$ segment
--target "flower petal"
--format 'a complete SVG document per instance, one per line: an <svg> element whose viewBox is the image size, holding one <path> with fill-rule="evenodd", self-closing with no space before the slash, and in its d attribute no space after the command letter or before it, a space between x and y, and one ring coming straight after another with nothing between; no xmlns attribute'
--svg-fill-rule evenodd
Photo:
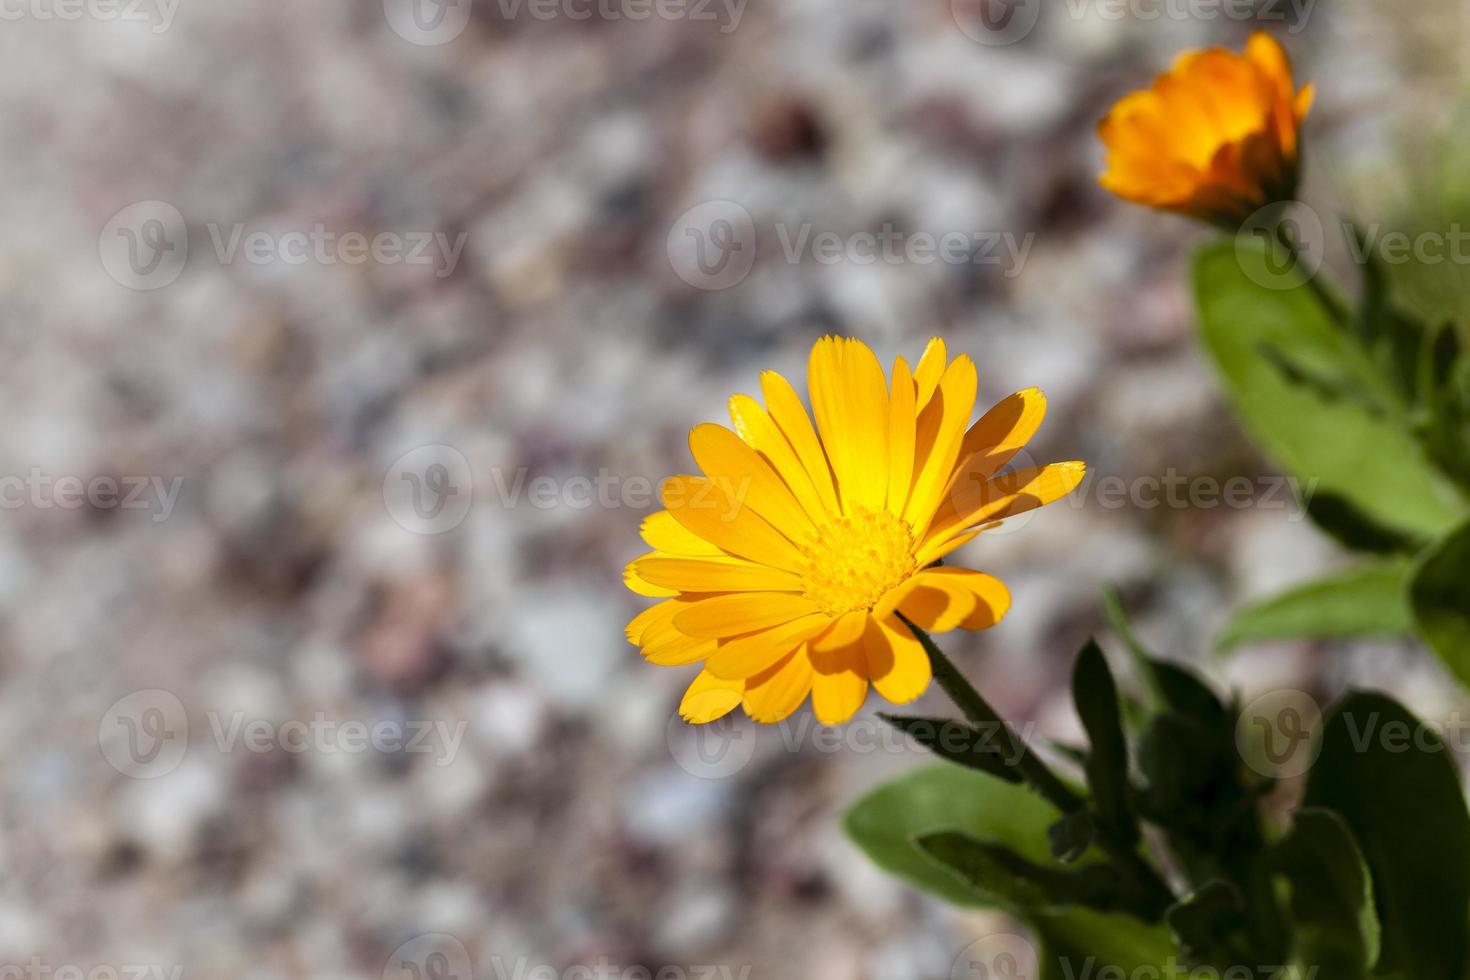
<svg viewBox="0 0 1470 980"><path fill-rule="evenodd" d="M864 646L873 688L888 701L895 704L906 704L916 699L926 691L932 679L932 665L921 643L903 622L895 617L883 620L871 619L864 640Z"/></svg>
<svg viewBox="0 0 1470 980"><path fill-rule="evenodd" d="M707 661L707 668L718 676L730 679L743 679L751 677L766 669L814 635L829 627L834 620L825 614L812 614L765 631L721 641L718 648Z"/></svg>
<svg viewBox="0 0 1470 980"><path fill-rule="evenodd" d="M773 628L819 611L816 603L802 596L788 593L752 592L713 596L687 603L673 618L673 626L685 635L715 639L733 637Z"/></svg>
<svg viewBox="0 0 1470 980"><path fill-rule="evenodd" d="M679 713L687 721L693 724L704 724L714 721L728 713L740 704L744 686L744 681L720 679L705 669L694 680L686 690L679 706Z"/></svg>
<svg viewBox="0 0 1470 980"><path fill-rule="evenodd" d="M758 723L772 724L784 720L797 710L810 692L812 685L812 672L810 662L803 648L798 648L776 664L745 682L745 691L742 703L747 714Z"/></svg>
<svg viewBox="0 0 1470 980"><path fill-rule="evenodd" d="M794 544L742 502L723 481L687 476L674 476L665 481L662 488L663 502L675 519L687 529L729 553L763 564L796 572L801 566L802 556Z"/></svg>
<svg viewBox="0 0 1470 980"><path fill-rule="evenodd" d="M794 573L728 556L711 556L703 558L672 557L655 553L639 559L630 565L630 572L652 588L672 589L678 592L712 593L717 592L799 592L802 588L801 578Z"/></svg>
<svg viewBox="0 0 1470 980"><path fill-rule="evenodd" d="M790 540L796 542L815 532L815 525L787 485L767 461L729 429L707 422L690 431L689 444L693 457L709 478L725 482L734 489L735 496Z"/></svg>

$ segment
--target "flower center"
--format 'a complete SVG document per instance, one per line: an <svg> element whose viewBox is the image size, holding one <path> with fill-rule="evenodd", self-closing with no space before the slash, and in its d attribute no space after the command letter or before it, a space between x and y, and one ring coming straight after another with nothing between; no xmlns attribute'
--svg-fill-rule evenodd
<svg viewBox="0 0 1470 980"><path fill-rule="evenodd" d="M801 571L805 596L818 604L827 614L835 616L854 610L871 608L890 589L911 575L915 568L911 530L905 522L887 511L860 511L834 518L807 537L801 548L805 560Z"/></svg>

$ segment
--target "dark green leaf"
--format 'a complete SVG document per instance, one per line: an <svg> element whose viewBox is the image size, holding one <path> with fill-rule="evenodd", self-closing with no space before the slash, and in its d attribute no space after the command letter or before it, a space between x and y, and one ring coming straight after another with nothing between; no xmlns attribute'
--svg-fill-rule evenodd
<svg viewBox="0 0 1470 980"><path fill-rule="evenodd" d="M1076 710L1089 739L1090 748L1085 768L1094 806L1103 825L1110 836L1125 846L1132 847L1139 839L1138 825L1129 803L1129 765L1128 750L1122 727L1117 689L1107 662L1095 641L1090 641L1079 654L1074 666L1071 685Z"/></svg>
<svg viewBox="0 0 1470 980"><path fill-rule="evenodd" d="M1411 573L1409 596L1414 618L1422 635L1462 684L1470 685L1470 521L1426 550Z"/></svg>
<svg viewBox="0 0 1470 980"><path fill-rule="evenodd" d="M1010 750L1002 745L998 732L982 732L964 723L948 719L902 716L880 713L879 717L940 757L966 767L984 772L1010 783L1022 782L1021 774L1007 760L1011 758Z"/></svg>
<svg viewBox="0 0 1470 980"><path fill-rule="evenodd" d="M1168 910L1166 920L1178 943L1185 961L1195 966L1211 966L1222 969L1250 962L1249 920L1244 899L1234 885L1222 880L1212 880Z"/></svg>
<svg viewBox="0 0 1470 980"><path fill-rule="evenodd" d="M1043 980L1074 979L1090 957L1094 968L1113 966L1125 970L1166 965L1174 947L1166 930L1124 914L1102 913L1083 908L1027 913L1004 902L985 898L917 848L915 839L937 831L955 830L1005 845L1010 851L1034 863L1045 865L1050 859L1046 829L1062 815L1025 787L1006 783L980 773L949 764L930 766L879 788L852 805L844 819L844 828L853 842L879 866L915 886L960 906L1004 908L1027 922L1043 949Z"/></svg>
<svg viewBox="0 0 1470 980"><path fill-rule="evenodd" d="M1356 507L1347 499L1337 494L1316 489L1303 494L1303 507L1314 523L1350 550L1379 554L1413 554L1421 548L1426 539L1383 524Z"/></svg>
<svg viewBox="0 0 1470 980"><path fill-rule="evenodd" d="M1126 883L1111 865L1095 863L1074 870L1045 865L1025 859L1001 843L980 839L960 832L942 831L916 838L916 846L949 872L982 895L994 898L1011 907L1030 912L1044 911L1083 905L1101 911L1114 911L1127 907Z"/></svg>
<svg viewBox="0 0 1470 980"><path fill-rule="evenodd" d="M1405 418L1376 417L1350 402L1324 400L1315 390L1291 383L1260 351L1264 344L1290 357L1292 362L1321 375L1352 374L1382 397L1391 396L1374 365L1355 352L1351 335L1337 326L1307 284L1284 282L1267 269L1266 251L1239 242L1207 247L1199 255L1194 269L1203 340L1244 423L1269 456L1289 473L1319 479L1321 490L1340 496L1377 523L1417 536L1437 536L1458 520L1464 508L1409 433ZM1288 288L1272 288L1258 283L1274 281Z"/></svg>
<svg viewBox="0 0 1470 980"><path fill-rule="evenodd" d="M1065 863L1071 863L1080 859L1091 847L1096 835L1096 827L1092 814L1086 810L1079 810L1065 816L1048 828L1048 838L1052 854L1056 859Z"/></svg>
<svg viewBox="0 0 1470 980"><path fill-rule="evenodd" d="M1351 830L1371 872L1383 939L1378 973L1416 978L1460 978L1466 965L1467 922L1470 916L1470 824L1456 767L1442 741L1404 708L1384 695L1356 692L1338 703L1324 724L1320 755L1310 774L1304 804L1337 812Z"/></svg>
<svg viewBox="0 0 1470 980"><path fill-rule="evenodd" d="M1216 642L1223 651L1247 642L1302 637L1328 638L1373 635L1399 635L1412 633L1413 627L1405 595L1409 564L1403 560L1361 565L1248 606L1238 612Z"/></svg>
<svg viewBox="0 0 1470 980"><path fill-rule="evenodd" d="M1379 956L1381 935L1373 897L1373 885L1368 866L1346 821L1332 810L1303 807L1295 812L1290 833L1273 847L1272 866L1290 882L1292 916L1298 941L1298 957L1307 967L1317 967L1323 975L1348 980L1364 977Z"/></svg>

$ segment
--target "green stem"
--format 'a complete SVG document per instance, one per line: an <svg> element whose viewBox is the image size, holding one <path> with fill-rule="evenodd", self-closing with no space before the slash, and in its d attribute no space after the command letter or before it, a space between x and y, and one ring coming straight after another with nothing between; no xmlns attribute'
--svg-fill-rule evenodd
<svg viewBox="0 0 1470 980"><path fill-rule="evenodd" d="M1001 737L1015 768L1030 787L1064 814L1069 815L1087 810L1087 801L1069 788L1002 718L938 647L925 631L900 614L901 618L919 640L928 654L935 679L973 726L984 733L995 732ZM1132 847L1119 841L1107 832L1100 821L1096 821L1098 846L1129 874L1140 888L1148 911L1160 918L1164 909L1175 901L1174 894L1157 870Z"/></svg>

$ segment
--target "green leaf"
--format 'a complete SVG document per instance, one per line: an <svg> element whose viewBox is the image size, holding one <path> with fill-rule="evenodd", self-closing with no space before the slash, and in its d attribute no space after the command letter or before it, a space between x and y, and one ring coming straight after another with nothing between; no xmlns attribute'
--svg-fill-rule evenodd
<svg viewBox="0 0 1470 980"><path fill-rule="evenodd" d="M1251 961L1249 922L1244 899L1236 885L1217 879L1207 883L1168 910L1166 920L1180 947L1182 955L1193 966L1210 966L1224 969Z"/></svg>
<svg viewBox="0 0 1470 980"><path fill-rule="evenodd" d="M1113 965L1125 970L1166 965L1174 947L1166 929L1149 925L1129 915L1078 908L1027 911L1016 904L1014 895L1007 898L978 892L918 848L917 839L942 831L956 831L1004 846L1008 851L1034 864L1065 870L1065 866L1051 863L1047 830L1062 814L1028 790L952 764L929 766L878 788L850 807L843 821L848 837L877 865L914 886L962 907L1000 907L1026 922L1043 948L1043 980L1059 980L1080 975L1090 957L1094 968Z"/></svg>
<svg viewBox="0 0 1470 980"><path fill-rule="evenodd" d="M1327 402L1309 386L1295 385L1260 350L1268 346L1317 374L1352 374L1381 395L1392 395L1367 359L1355 353L1348 331L1335 324L1305 282L1274 289L1260 284L1282 278L1268 269L1265 249L1242 240L1206 247L1196 258L1194 277L1203 340L1247 429L1277 464L1299 477L1320 479L1320 488L1343 498L1378 523L1418 536L1437 536L1462 517L1466 505L1435 470L1399 416L1376 417L1349 401Z"/></svg>
<svg viewBox="0 0 1470 980"><path fill-rule="evenodd" d="M1106 587L1102 595L1105 611L1112 626L1132 655L1137 668L1152 691L1159 708L1173 710L1185 716L1194 717L1213 728L1224 716L1224 709L1215 694L1191 671L1183 666L1155 658L1141 643L1133 632L1116 590Z"/></svg>
<svg viewBox="0 0 1470 980"><path fill-rule="evenodd" d="M1403 635L1414 631L1405 593L1409 564L1403 560L1362 565L1309 583L1239 610L1216 643L1222 651L1253 641L1306 637L1330 638L1373 635Z"/></svg>
<svg viewBox="0 0 1470 980"><path fill-rule="evenodd" d="M1037 912L1076 906L1085 906L1104 911L1121 910L1127 905L1126 886L1115 868L1107 864L1095 863L1073 870L1044 865L1023 858L1002 844L955 831L941 831L917 837L915 844L919 849L977 892L994 897L1019 910Z"/></svg>
<svg viewBox="0 0 1470 980"><path fill-rule="evenodd" d="M1409 596L1414 618L1421 634L1432 649L1436 652L1462 684L1470 685L1470 521L1426 549L1411 573Z"/></svg>
<svg viewBox="0 0 1470 980"><path fill-rule="evenodd" d="M1381 947L1381 931L1374 904L1372 879L1366 862L1346 821L1332 810L1303 807L1295 812L1291 831L1273 847L1272 866L1290 881L1291 911L1298 939L1298 957L1305 965L1317 967L1323 975L1349 980L1363 977L1377 961Z"/></svg>
<svg viewBox="0 0 1470 980"><path fill-rule="evenodd" d="M880 712L879 717L940 757L963 766L983 772L1010 783L1020 783L1023 778L1014 765L1008 764L1009 750L1001 744L1001 739L995 731L985 733L956 720L892 715Z"/></svg>
<svg viewBox="0 0 1470 980"><path fill-rule="evenodd" d="M1470 916L1470 824L1456 767L1443 742L1397 702L1378 693L1353 693L1338 703L1323 725L1320 756L1310 773L1303 805L1335 811L1351 831L1370 870L1382 936L1378 974L1419 978L1461 978L1467 961L1467 922Z"/></svg>
<svg viewBox="0 0 1470 980"><path fill-rule="evenodd" d="M1334 493L1315 490L1303 494L1302 505L1313 522L1344 546L1350 550L1385 555L1395 554L1410 555L1418 552L1427 542L1426 538L1412 535L1380 523L1354 506L1350 501Z"/></svg>
<svg viewBox="0 0 1470 980"><path fill-rule="evenodd" d="M1129 756L1121 721L1117 688L1107 662L1095 641L1090 641L1079 654L1075 663L1071 683L1073 700L1090 744L1085 770L1094 806L1103 825L1112 838L1131 848L1139 839L1139 828L1129 802Z"/></svg>
<svg viewBox="0 0 1470 980"><path fill-rule="evenodd" d="M1048 839L1053 857L1064 863L1074 863L1089 851L1096 836L1096 826L1091 812L1087 810L1078 810L1063 817L1048 828Z"/></svg>

